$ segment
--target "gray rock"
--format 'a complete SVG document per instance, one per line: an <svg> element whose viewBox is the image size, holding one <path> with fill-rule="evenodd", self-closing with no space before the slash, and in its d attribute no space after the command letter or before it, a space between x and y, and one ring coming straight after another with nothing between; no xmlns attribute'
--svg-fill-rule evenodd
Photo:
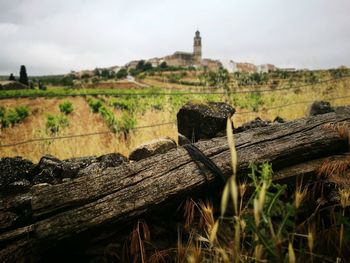
<svg viewBox="0 0 350 263"><path fill-rule="evenodd" d="M128 161L128 158L119 153L111 153L109 154L103 155L99 157L98 158L101 168L114 167L116 167L122 164L123 163Z"/></svg>
<svg viewBox="0 0 350 263"><path fill-rule="evenodd" d="M0 158L0 190L3 194L7 191L10 184L24 180L28 181L32 181L31 180L35 166L32 162L28 160L22 159L22 157L17 157L11 158L7 157L5 158Z"/></svg>
<svg viewBox="0 0 350 263"><path fill-rule="evenodd" d="M265 127L271 125L271 121L267 120L262 120L259 116L252 121L245 123L241 126L237 128L234 130L236 134L237 133L242 132L251 129L261 127Z"/></svg>
<svg viewBox="0 0 350 263"><path fill-rule="evenodd" d="M63 167L62 161L61 161L57 158L51 155L46 155L41 158L39 162L35 168L35 174L33 178L33 183L35 184L46 183L53 184L57 184L61 182Z"/></svg>
<svg viewBox="0 0 350 263"><path fill-rule="evenodd" d="M9 184L8 189L9 192L14 193L19 193L28 191L32 185L31 182L25 179L21 179L23 180L12 182L14 183Z"/></svg>
<svg viewBox="0 0 350 263"><path fill-rule="evenodd" d="M186 137L192 141L192 140L196 142L201 139L209 139L217 136L217 134L226 130L227 118L232 116L236 110L233 107L225 103L218 102L198 103L189 102L182 107L177 114L178 132Z"/></svg>
<svg viewBox="0 0 350 263"><path fill-rule="evenodd" d="M274 124L283 123L287 122L282 118L279 116L277 116L273 121Z"/></svg>
<svg viewBox="0 0 350 263"><path fill-rule="evenodd" d="M103 155L97 158L96 157L96 162L94 162L87 166L79 170L76 176L76 177L80 177L99 173L103 170L109 167L116 167L120 165L125 162L128 162L128 158L119 153L111 153L109 154Z"/></svg>
<svg viewBox="0 0 350 263"><path fill-rule="evenodd" d="M334 109L331 107L329 102L323 101L317 101L313 102L310 108L309 115L309 116L313 116L321 114L329 113L330 112L334 112Z"/></svg>
<svg viewBox="0 0 350 263"><path fill-rule="evenodd" d="M89 166L94 163L98 163L98 158L95 156L91 156L89 157L79 157L67 159L63 160L61 165L62 169L62 178L72 178L78 177L79 171Z"/></svg>
<svg viewBox="0 0 350 263"><path fill-rule="evenodd" d="M336 113L337 114L341 115L350 116L350 106L337 106L339 107L335 107L334 110Z"/></svg>
<svg viewBox="0 0 350 263"><path fill-rule="evenodd" d="M132 160L138 161L139 160L144 159L157 154L162 154L172 149L177 147L176 142L173 140L169 138L165 137L165 138L156 139L145 143L132 150L129 156L129 159Z"/></svg>

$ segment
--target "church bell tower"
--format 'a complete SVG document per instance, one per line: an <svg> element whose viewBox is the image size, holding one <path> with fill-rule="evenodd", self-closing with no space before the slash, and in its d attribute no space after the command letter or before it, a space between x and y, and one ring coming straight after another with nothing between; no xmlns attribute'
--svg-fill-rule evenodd
<svg viewBox="0 0 350 263"><path fill-rule="evenodd" d="M198 65L199 64L201 63L202 55L202 50L201 39L200 32L197 30L195 33L194 41L193 52L194 63Z"/></svg>

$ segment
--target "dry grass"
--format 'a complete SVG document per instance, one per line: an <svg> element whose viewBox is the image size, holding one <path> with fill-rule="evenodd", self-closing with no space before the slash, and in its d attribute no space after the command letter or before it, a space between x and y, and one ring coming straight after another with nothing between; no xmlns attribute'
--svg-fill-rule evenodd
<svg viewBox="0 0 350 263"><path fill-rule="evenodd" d="M336 184L340 187L344 186L347 187L350 185L350 174L349 170L350 166L350 156L345 156L344 158L330 159L326 160L321 166L318 170L318 176L321 178L326 178L328 182L332 182Z"/></svg>
<svg viewBox="0 0 350 263"><path fill-rule="evenodd" d="M100 155L112 152L119 152L127 156L131 149L146 141L165 136L169 136L177 141L177 128L174 124L152 128L133 130L129 135L127 140L117 134L107 134L31 143L12 147L1 148L0 157L13 156L22 156L36 162L45 154L51 154L61 159L81 156ZM236 127L257 117L272 120L277 116L290 120L306 116L310 107L309 103L290 106L268 110L273 107L286 105L302 101L326 100L330 98L342 96L350 96L350 80L338 80L340 81L326 84L317 84L313 86L306 87L301 90L291 90L262 93L260 99L263 103L259 105L258 111L245 114L240 114L252 109L241 108L233 103L237 110L233 120ZM58 104L63 100L56 98L40 98L30 99L25 98L21 99L11 99L1 100L1 106L12 107L21 105L28 106L32 113L24 122L13 127L0 130L0 144L7 144L50 136L46 131L46 115L50 113L55 115L59 114ZM99 114L91 113L84 97L71 97L64 99L73 102L74 110L68 117L70 126L61 130L58 136L89 133L99 131L105 131L109 129ZM149 110L144 113L139 113L135 116L137 120L137 126L149 125L168 122L176 119L176 108L169 104L163 106L162 110ZM331 100L332 106L350 105L350 98ZM244 101L249 105L250 101L245 94L239 94L236 99ZM121 110L114 110L117 119L121 114ZM221 100L231 102L229 97L221 96ZM200 94L189 98L201 99ZM180 88L190 90L194 88L181 86ZM220 98L220 96L213 96L211 100ZM165 103L171 103L168 97Z"/></svg>
<svg viewBox="0 0 350 263"><path fill-rule="evenodd" d="M272 120L276 117L279 116L286 120L292 120L305 117L309 111L311 103L305 103L288 106L287 105L299 102L309 102L319 100L328 100L337 97L349 96L349 98L330 100L332 106L336 107L337 106L350 105L350 89L348 88L350 85L350 80L341 80L338 82L334 82L330 84L316 84L312 86L305 87L301 90L297 92L293 90L279 91L272 93L263 93L261 97L264 103L259 111L246 114L241 114L241 112L251 111L245 109L237 108L236 114L234 116L234 122L236 126L254 119L254 118L259 117L263 119ZM278 106L286 106L285 107L268 110L270 108L276 107Z"/></svg>
<svg viewBox="0 0 350 263"><path fill-rule="evenodd" d="M83 156L98 155L114 152L119 152L127 156L131 149L146 141L164 136L168 136L176 139L177 135L176 126L171 125L135 130L131 132L129 137L126 141L123 136L111 133L107 134L47 141L37 142L10 147L2 148L0 157L22 156L35 162L39 160L43 154L51 154L61 159ZM63 100L59 99L49 99L39 98L37 99L15 99L3 101L3 105L7 106L22 105L26 105L31 109L32 113L24 122L11 128L4 129L0 131L0 138L1 144L6 144L29 140L33 138L39 138L51 136L47 134L45 125L46 119L46 114L59 114L58 104ZM92 113L83 97L73 97L69 99L73 104L74 108L73 114L68 115L69 122L69 126L61 131L58 136L62 136L76 134L81 134L99 131L108 131L108 128L102 119L99 114ZM137 126L141 126L154 124L168 122L170 117L168 111L161 112L153 111L149 111L142 115L137 116ZM116 112L117 117L121 112Z"/></svg>

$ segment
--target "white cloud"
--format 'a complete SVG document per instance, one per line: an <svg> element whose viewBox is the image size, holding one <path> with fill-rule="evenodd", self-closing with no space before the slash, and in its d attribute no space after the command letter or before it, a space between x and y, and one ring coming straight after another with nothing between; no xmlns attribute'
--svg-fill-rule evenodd
<svg viewBox="0 0 350 263"><path fill-rule="evenodd" d="M350 0L329 0L290 0L286 1L274 0L255 0L244 1L222 0L218 1L200 0L185 1L155 0L144 1L140 0L60 0L0 0L0 10L7 10L0 13L0 75L18 71L20 65L25 64L29 73L38 74L64 73L72 70L122 64L134 59L163 56L178 50L191 51L194 31L199 28L203 38L203 53L205 57L218 58L228 58L240 61L250 61L256 63L268 62L283 66L322 68L334 67L344 64L350 65L350 51L348 47L350 40L350 21L347 14L350 9Z"/></svg>

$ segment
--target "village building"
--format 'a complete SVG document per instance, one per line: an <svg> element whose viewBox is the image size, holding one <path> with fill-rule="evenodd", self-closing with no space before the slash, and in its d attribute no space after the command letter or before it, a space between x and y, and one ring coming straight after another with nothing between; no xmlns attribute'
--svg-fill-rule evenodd
<svg viewBox="0 0 350 263"><path fill-rule="evenodd" d="M202 66L212 71L217 71L222 68L223 68L223 64L218 60L209 59L205 58L207 59L202 59L201 66Z"/></svg>
<svg viewBox="0 0 350 263"><path fill-rule="evenodd" d="M184 67L193 66L200 66L202 61L202 45L200 33L198 30L195 33L194 41L193 46L193 51L192 53L188 52L177 51L172 55L167 56L163 58L167 65L172 66Z"/></svg>
<svg viewBox="0 0 350 263"><path fill-rule="evenodd" d="M125 67L131 69L135 69L138 64L140 60L135 60L131 61L125 65Z"/></svg>
<svg viewBox="0 0 350 263"><path fill-rule="evenodd" d="M296 70L296 68L278 68L278 70L286 72L295 72Z"/></svg>
<svg viewBox="0 0 350 263"><path fill-rule="evenodd" d="M263 65L258 65L257 68L257 72L262 73L268 73L276 71L277 68L272 64L261 64Z"/></svg>
<svg viewBox="0 0 350 263"><path fill-rule="evenodd" d="M202 39L199 31L197 30L194 37L193 42L193 51L191 52L177 51L170 55L163 57L158 58L158 57L146 60L146 62L151 63L152 67L158 67L161 63L165 62L168 66L179 67L193 67L200 68L198 67L206 68L212 71L217 71L222 68L226 69L230 73L238 72L243 73L267 73L272 72L278 70L275 66L271 64L264 64L257 66L251 63L241 62L236 62L232 60L217 60L206 58L202 58ZM140 60L134 60L125 65L125 67L131 69L135 68Z"/></svg>
<svg viewBox="0 0 350 263"><path fill-rule="evenodd" d="M257 66L251 63L243 63L233 62L233 72L248 73L253 73L257 72Z"/></svg>
<svg viewBox="0 0 350 263"><path fill-rule="evenodd" d="M206 58L202 59L202 39L198 30L197 30L194 37L193 44L193 52L189 52L177 51L172 55L167 56L162 58L169 66L186 67L194 66L195 67L205 67L211 70L216 71L223 67L220 61Z"/></svg>
<svg viewBox="0 0 350 263"><path fill-rule="evenodd" d="M156 67L160 66L161 63L165 61L164 60L163 58L153 58L148 60L145 62L151 63L152 67Z"/></svg>

